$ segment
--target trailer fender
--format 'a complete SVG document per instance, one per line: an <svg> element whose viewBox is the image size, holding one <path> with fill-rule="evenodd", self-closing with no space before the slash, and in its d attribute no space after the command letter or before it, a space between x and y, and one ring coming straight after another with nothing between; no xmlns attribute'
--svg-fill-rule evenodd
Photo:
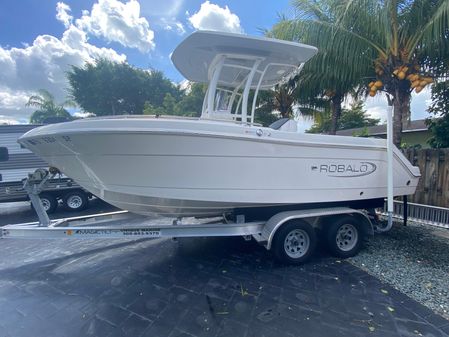
<svg viewBox="0 0 449 337"><path fill-rule="evenodd" d="M374 235L374 228L368 216L362 211L346 207L336 207L332 208L308 209L304 210L280 212L270 218L263 227L261 235L257 240L266 242L266 249L271 249L273 239L277 230L284 224L295 219L313 219L312 224L315 228L319 219L323 217L327 217L345 214L351 214L359 219L367 235Z"/></svg>

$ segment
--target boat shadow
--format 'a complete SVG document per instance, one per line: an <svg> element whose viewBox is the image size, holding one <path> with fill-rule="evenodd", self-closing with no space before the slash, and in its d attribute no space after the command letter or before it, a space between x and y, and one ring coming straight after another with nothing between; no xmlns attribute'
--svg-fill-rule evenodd
<svg viewBox="0 0 449 337"><path fill-rule="evenodd" d="M22 254L15 254L15 258L4 256L11 261L0 268L0 281L17 281L28 282L34 280L60 281L75 272L100 274L109 270L124 270L131 277L130 269L140 273L157 273L168 266L177 267L182 266L182 270L188 270L189 266L195 267L199 264L219 269L225 261L234 261L236 265L245 266L244 269L253 270L284 268L288 266L279 262L274 258L272 253L254 241L246 241L239 237L224 237L212 238L207 238L151 239L128 240L124 242L116 240L114 242L97 240L94 248L89 248L89 244L85 241L71 242L70 247L72 251L79 249L79 252L67 252L66 246L69 240L62 240L57 242L49 240L38 240L43 245L21 245ZM313 258L307 264L319 263L329 257L323 247L318 246ZM9 239L9 243L17 244L28 241ZM48 252L48 258L43 255ZM36 258L29 258L32 254Z"/></svg>

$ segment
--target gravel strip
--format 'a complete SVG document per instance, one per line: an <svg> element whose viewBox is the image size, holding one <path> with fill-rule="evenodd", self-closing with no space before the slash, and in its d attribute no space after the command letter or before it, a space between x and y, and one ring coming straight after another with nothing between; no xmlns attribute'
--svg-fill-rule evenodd
<svg viewBox="0 0 449 337"><path fill-rule="evenodd" d="M355 257L348 259L351 263L386 282L415 300L430 308L449 320L449 230L430 227L409 222L407 227L395 224L390 232L382 234L377 234L371 239L366 248Z"/></svg>

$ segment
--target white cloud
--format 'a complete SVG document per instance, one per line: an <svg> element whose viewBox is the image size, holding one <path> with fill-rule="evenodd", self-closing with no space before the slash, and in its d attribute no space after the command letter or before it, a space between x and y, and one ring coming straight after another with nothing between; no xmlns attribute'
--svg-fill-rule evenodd
<svg viewBox="0 0 449 337"><path fill-rule="evenodd" d="M89 112L82 112L78 111L71 114L76 118L83 118L94 117L97 116L93 113Z"/></svg>
<svg viewBox="0 0 449 337"><path fill-rule="evenodd" d="M71 8L63 2L58 2L56 6L56 19L63 23L66 28L61 38L50 35L38 35L31 44L24 43L22 48L0 47L0 112L0 121L13 120L23 122L27 120L33 110L24 106L30 96L41 88L50 91L58 102L65 100L67 94L66 89L68 85L65 73L69 70L71 65L81 66L86 62L92 62L97 58L104 58L123 63L127 57L110 48L101 48L89 43L89 34L94 35L109 42L114 41L131 48L137 48L142 52L146 52L154 48L154 32L150 29L148 21L140 15L140 4L135 0L131 0L125 3L115 0L99 0L92 7L91 11L83 10L81 18L75 21L71 13ZM172 20L173 29L181 31L183 25Z"/></svg>
<svg viewBox="0 0 449 337"><path fill-rule="evenodd" d="M66 4L62 2L58 2L56 8L57 13L56 16L57 20L61 21L67 29L70 25L71 25L73 17L69 14L71 10L69 6Z"/></svg>
<svg viewBox="0 0 449 337"><path fill-rule="evenodd" d="M423 119L429 117L427 110L428 107L431 102L431 89L427 87L417 95L414 91L412 94L410 109L411 107L411 119L416 120ZM370 116L376 118L380 118L382 122L386 122L387 108L388 106L387 99L384 93L379 94L374 97L368 97L365 102L365 108Z"/></svg>
<svg viewBox="0 0 449 337"><path fill-rule="evenodd" d="M165 18L160 18L159 26L160 24L164 30L177 32L176 33L179 35L183 35L186 31L183 24L179 21L174 18L169 19Z"/></svg>
<svg viewBox="0 0 449 337"><path fill-rule="evenodd" d="M126 47L135 48L142 52L147 52L155 47L154 41L154 33L150 28L149 24L146 18L140 16L140 5L138 1L134 0L124 3L117 0L100 0L94 4L90 13L84 12L81 18L76 20L76 26L82 30L88 33L104 39L109 42L117 42Z"/></svg>
<svg viewBox="0 0 449 337"><path fill-rule="evenodd" d="M184 3L184 0L172 0L154 1L150 1L146 0L141 2L141 11L145 16L156 17L176 17L179 13Z"/></svg>
<svg viewBox="0 0 449 337"><path fill-rule="evenodd" d="M152 25L156 31L164 30L168 32L172 32L176 34L181 36L185 34L186 32L185 24L178 18L182 8L184 4L184 0L165 0L161 1L141 1L141 13L151 20Z"/></svg>
<svg viewBox="0 0 449 337"><path fill-rule="evenodd" d="M27 102L30 95L26 92L17 92L11 91L4 87L0 87L0 124L17 124L26 123L29 121L29 117L34 110L31 108L24 106Z"/></svg>
<svg viewBox="0 0 449 337"><path fill-rule="evenodd" d="M423 90L418 94L417 95L414 91L412 94L411 108L412 114L412 120L419 119L421 119L429 117L430 115L427 111L428 106L432 103L431 96L431 91L430 87L427 87Z"/></svg>
<svg viewBox="0 0 449 337"><path fill-rule="evenodd" d="M118 54L114 50L107 48L99 48L88 43L86 33L72 25L63 34L61 40L51 35L39 35L30 46L25 48L18 48L4 49L0 46L0 68L5 70L0 73L0 83L11 91L20 92L27 92L36 90L40 88L44 88L54 93L56 97L60 97L66 85L65 71L69 69L70 65L81 66L87 61L92 62L95 58L102 57L117 61L124 61L127 56Z"/></svg>
<svg viewBox="0 0 449 337"><path fill-rule="evenodd" d="M3 87L0 87L0 107L2 107L8 109L18 109L19 107L23 107L27 103L29 96L26 92L16 91L18 92L12 92L7 88Z"/></svg>
<svg viewBox="0 0 449 337"><path fill-rule="evenodd" d="M205 2L201 4L200 10L192 15L188 19L189 21L195 29L202 30L208 30L221 31L235 33L243 33L243 30L240 24L240 20L238 16L229 10L228 5L223 8L215 4L210 3L209 1L205 1Z"/></svg>
<svg viewBox="0 0 449 337"><path fill-rule="evenodd" d="M189 93L191 89L191 86L192 82L188 81L190 80L185 79L183 80L177 84L181 90L186 90L187 93Z"/></svg>
<svg viewBox="0 0 449 337"><path fill-rule="evenodd" d="M300 114L299 113L295 119L296 121L297 119L297 132L301 133L305 133L306 130L310 129L313 125L314 124L313 119L312 117L305 116Z"/></svg>
<svg viewBox="0 0 449 337"><path fill-rule="evenodd" d="M58 102L65 100L67 94L66 89L68 87L65 72L69 70L71 65L82 66L86 61L91 62L100 57L120 62L125 61L127 57L109 48L100 48L89 43L87 33L72 24L68 25L61 38L49 35L38 35L31 44L20 48L4 48L0 46L0 93L0 114L15 120L26 121L33 110L24 106L29 96L41 88L50 91ZM59 5L67 13L71 8Z"/></svg>
<svg viewBox="0 0 449 337"><path fill-rule="evenodd" d="M9 117L11 116L0 115L0 125L6 125L19 124L23 124L22 121L18 120L14 118Z"/></svg>
<svg viewBox="0 0 449 337"><path fill-rule="evenodd" d="M31 108L25 108L23 105L22 108L17 108L15 107L11 109L5 108L0 108L0 118L3 122L0 123L0 124L4 123L11 124L20 124L29 123L31 114L34 110Z"/></svg>
<svg viewBox="0 0 449 337"><path fill-rule="evenodd" d="M180 22L175 22L175 25L177 30L179 34L183 34L185 33L185 29L182 23Z"/></svg>

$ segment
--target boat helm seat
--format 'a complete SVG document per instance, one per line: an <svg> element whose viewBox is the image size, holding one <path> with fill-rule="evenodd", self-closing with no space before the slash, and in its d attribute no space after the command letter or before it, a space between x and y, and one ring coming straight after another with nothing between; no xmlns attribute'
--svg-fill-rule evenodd
<svg viewBox="0 0 449 337"><path fill-rule="evenodd" d="M278 120L269 125L269 128L276 130L290 132L297 132L297 122L291 119L287 118L282 118Z"/></svg>

